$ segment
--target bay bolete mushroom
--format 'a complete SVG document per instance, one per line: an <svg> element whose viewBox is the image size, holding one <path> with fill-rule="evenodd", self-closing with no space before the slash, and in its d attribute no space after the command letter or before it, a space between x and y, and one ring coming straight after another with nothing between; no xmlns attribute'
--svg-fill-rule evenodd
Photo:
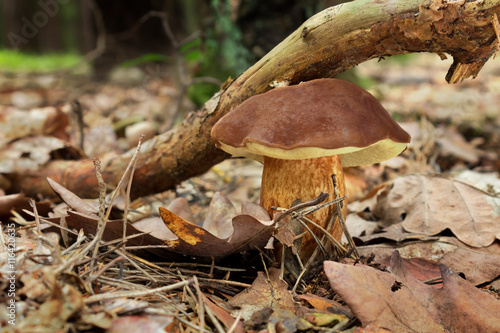
<svg viewBox="0 0 500 333"><path fill-rule="evenodd" d="M336 79L318 79L296 85L278 88L262 94L251 97L220 119L213 128L211 134L216 146L233 155L251 158L264 163L261 190L260 204L273 216L272 206L289 208L293 201L299 199L304 202L315 198L322 192L330 193L331 200L334 192L331 175L336 174L339 197L345 195L345 187L342 167L377 163L393 157L405 150L411 137L397 124L377 100L368 92L352 83ZM330 206L307 216L324 228L333 216L336 207ZM311 236L307 235L302 239L301 258L308 258L315 247ZM335 238L340 239L342 231L337 220L331 233ZM319 230L312 229L319 234Z"/></svg>

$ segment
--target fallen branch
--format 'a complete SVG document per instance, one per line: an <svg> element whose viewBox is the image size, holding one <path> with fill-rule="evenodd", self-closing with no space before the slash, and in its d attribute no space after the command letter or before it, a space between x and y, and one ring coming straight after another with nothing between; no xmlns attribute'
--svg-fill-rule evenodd
<svg viewBox="0 0 500 333"><path fill-rule="evenodd" d="M317 78L332 77L367 60L401 54L417 52L434 52L445 58L445 53L452 56L454 61L446 76L448 82L457 83L468 77L475 77L483 66L499 47L498 32L498 16L500 12L500 0L461 1L447 2L440 0L407 0L385 2L359 0L326 9L312 17L259 61L209 100L201 110L189 114L179 126L144 143L142 153L137 163L132 198L163 191L173 187L181 181L205 172L212 166L227 158L227 154L215 148L210 138L210 130L217 120L249 97L262 93L279 84L293 84ZM45 179L50 177L82 197L97 197L98 188L91 159L79 161L52 161L36 174L25 174L12 176L16 189L31 195L53 195ZM116 185L133 154L132 150L122 155L111 153L101 157L104 178L107 184Z"/></svg>

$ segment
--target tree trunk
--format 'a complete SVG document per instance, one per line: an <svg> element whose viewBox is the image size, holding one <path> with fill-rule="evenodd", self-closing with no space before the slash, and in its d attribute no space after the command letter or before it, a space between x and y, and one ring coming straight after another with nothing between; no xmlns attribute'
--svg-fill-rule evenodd
<svg viewBox="0 0 500 333"><path fill-rule="evenodd" d="M317 78L332 77L354 66L370 59L415 52L432 52L444 57L445 52L453 57L454 61L446 76L448 82L455 83L469 77L475 77L486 62L499 48L499 26L497 16L500 12L500 0L458 1L447 3L442 0L427 1L419 0L383 1L359 0L326 9L312 17L259 61L209 100L200 111L189 114L179 126L144 143L134 177L132 197L160 192L173 187L181 181L204 172L229 156L216 148L210 138L210 130L217 120L249 97L265 92L278 84L293 84ZM98 189L92 161L52 161L35 175L17 175L13 182L24 192L31 195L51 195L51 191L44 177L50 177L83 197L96 197ZM131 151L119 156L111 153L101 158L105 181L112 186L116 185L132 155Z"/></svg>

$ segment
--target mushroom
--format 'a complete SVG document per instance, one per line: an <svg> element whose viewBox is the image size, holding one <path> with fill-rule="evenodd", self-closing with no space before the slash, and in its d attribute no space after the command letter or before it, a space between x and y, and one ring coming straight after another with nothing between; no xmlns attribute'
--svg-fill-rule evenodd
<svg viewBox="0 0 500 333"><path fill-rule="evenodd" d="M216 146L233 155L247 157L264 163L261 188L260 205L267 209L272 218L275 212L271 206L289 208L296 199L306 201L314 199L322 192L330 193L332 199L334 191L331 175L336 174L338 195L342 196L346 193L342 166L356 166L377 163L393 157L405 150L411 137L397 124L377 100L368 92L352 83L336 79L318 79L296 85L278 88L262 94L251 97L223 117L214 125L211 134ZM324 228L327 225L335 211L334 205L307 216ZM302 240L301 255L303 259L309 258L315 248L314 239L307 233ZM337 239L341 238L342 230L337 220L330 234ZM320 234L319 230L311 228L316 234ZM344 217L346 212L346 204L343 208Z"/></svg>

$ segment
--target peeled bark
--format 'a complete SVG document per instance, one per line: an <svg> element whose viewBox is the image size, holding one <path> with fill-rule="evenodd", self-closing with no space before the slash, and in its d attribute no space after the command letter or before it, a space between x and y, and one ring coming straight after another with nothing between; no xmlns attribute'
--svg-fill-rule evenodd
<svg viewBox="0 0 500 333"><path fill-rule="evenodd" d="M307 20L299 28L259 61L209 100L201 110L190 114L179 126L145 143L138 161L132 192L133 197L160 192L173 187L181 181L205 172L212 166L226 158L227 154L215 148L210 138L210 130L217 120L249 97L262 93L279 84L293 84L317 78L332 77L354 66L370 59L415 52L432 52L444 56L445 52L453 57L454 61L446 76L448 82L455 83L469 77L475 77L483 66L499 47L499 26L497 17L500 13L500 0L442 2L443 0L426 1L420 0L382 1L358 0L326 9ZM83 197L97 197L98 188L92 163L88 161L52 161L36 174L11 175L17 191L21 190L30 195L53 195L46 182L45 177L50 177ZM111 186L116 186L132 155L132 151L122 155L111 153L102 158L105 181Z"/></svg>

